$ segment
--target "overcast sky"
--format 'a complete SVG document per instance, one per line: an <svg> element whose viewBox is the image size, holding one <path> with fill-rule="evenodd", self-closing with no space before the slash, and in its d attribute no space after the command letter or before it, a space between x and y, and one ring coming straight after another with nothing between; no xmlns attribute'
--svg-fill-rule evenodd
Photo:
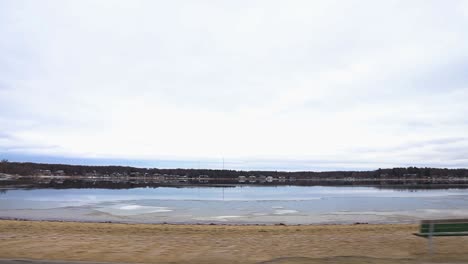
<svg viewBox="0 0 468 264"><path fill-rule="evenodd" d="M401 166L468 167L468 1L389 1L251 1L34 1L0 0L0 157L24 161L61 161L69 159L85 163L112 163L167 167L199 167L220 168L224 156L226 168L303 170L366 169Z"/></svg>

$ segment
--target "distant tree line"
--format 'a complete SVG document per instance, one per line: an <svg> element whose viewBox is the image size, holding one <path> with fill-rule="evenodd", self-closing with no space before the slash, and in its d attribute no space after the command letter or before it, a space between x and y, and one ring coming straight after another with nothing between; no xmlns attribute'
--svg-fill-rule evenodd
<svg viewBox="0 0 468 264"><path fill-rule="evenodd" d="M157 174L176 175L185 176L194 178L203 175L213 178L232 179L241 176L263 176L282 177L302 179L317 179L324 178L339 179L348 178L361 179L392 178L427 178L434 177L438 178L451 177L468 177L468 169L426 168L411 167L403 168L380 169L371 171L330 171L324 172L302 171L295 172L273 171L252 171L230 170L196 169L182 169L178 168L174 169L142 168L138 168L126 166L91 166L77 165L55 164L48 164L25 162L10 162L3 159L0 163L0 173L25 176L32 175L37 175L38 171L48 170L52 172L62 171L64 175L75 176L84 176L90 174L101 176L105 175L109 176L122 175L133 175L135 174L153 176Z"/></svg>

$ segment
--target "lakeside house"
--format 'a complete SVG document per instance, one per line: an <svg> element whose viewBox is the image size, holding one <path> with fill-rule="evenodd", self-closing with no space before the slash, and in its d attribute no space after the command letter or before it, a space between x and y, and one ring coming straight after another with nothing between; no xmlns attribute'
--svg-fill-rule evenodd
<svg viewBox="0 0 468 264"><path fill-rule="evenodd" d="M139 177L142 175L138 172L131 172L130 175L130 177Z"/></svg>
<svg viewBox="0 0 468 264"><path fill-rule="evenodd" d="M65 176L65 174L64 170L58 170L53 173L55 176Z"/></svg>
<svg viewBox="0 0 468 264"><path fill-rule="evenodd" d="M43 176L51 176L52 174L51 170L44 170L40 169L36 171L36 175Z"/></svg>
<svg viewBox="0 0 468 264"><path fill-rule="evenodd" d="M173 175L173 178L177 180L177 182L182 183L188 182L189 178L187 175L181 175L183 176L177 175Z"/></svg>

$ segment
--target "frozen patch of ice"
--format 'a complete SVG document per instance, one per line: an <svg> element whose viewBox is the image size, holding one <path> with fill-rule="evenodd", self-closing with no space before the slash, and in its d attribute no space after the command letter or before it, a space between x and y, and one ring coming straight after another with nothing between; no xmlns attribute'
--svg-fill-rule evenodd
<svg viewBox="0 0 468 264"><path fill-rule="evenodd" d="M254 213L251 215L256 216L265 216L268 214L264 213Z"/></svg>
<svg viewBox="0 0 468 264"><path fill-rule="evenodd" d="M194 220L209 221L227 221L232 218L239 218L243 216L227 215L225 216L221 216L205 217L201 217L193 218Z"/></svg>
<svg viewBox="0 0 468 264"><path fill-rule="evenodd" d="M442 215L446 216L457 215L468 215L468 210L464 209L419 209L415 210L419 213L420 213L428 215Z"/></svg>
<svg viewBox="0 0 468 264"><path fill-rule="evenodd" d="M285 210L275 210L274 213L276 215L280 215L291 214L298 213L298 211L296 210L289 210L283 209Z"/></svg>
<svg viewBox="0 0 468 264"><path fill-rule="evenodd" d="M136 205L125 205L120 207L117 209L126 210L136 210L144 208L144 206Z"/></svg>
<svg viewBox="0 0 468 264"><path fill-rule="evenodd" d="M394 211L335 211L337 212L333 212L324 214L323 215L361 215L361 216L368 215L372 215L379 216L377 215L384 216L390 216L395 215L396 212Z"/></svg>
<svg viewBox="0 0 468 264"><path fill-rule="evenodd" d="M217 216L212 218L221 219L236 218L241 217L242 216Z"/></svg>
<svg viewBox="0 0 468 264"><path fill-rule="evenodd" d="M161 213L174 211L167 207L163 207L145 206L129 204L117 204L107 207L102 207L96 208L96 210L114 215L125 216L153 213Z"/></svg>

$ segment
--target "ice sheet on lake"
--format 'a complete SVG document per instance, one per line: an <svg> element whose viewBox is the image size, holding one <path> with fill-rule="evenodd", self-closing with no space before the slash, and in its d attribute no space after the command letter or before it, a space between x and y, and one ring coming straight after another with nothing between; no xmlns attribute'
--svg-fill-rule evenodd
<svg viewBox="0 0 468 264"><path fill-rule="evenodd" d="M277 215L281 215L292 214L298 213L298 211L296 210L291 210L284 209L280 210L275 210L273 214Z"/></svg>
<svg viewBox="0 0 468 264"><path fill-rule="evenodd" d="M220 216L202 217L197 217L193 218L194 220L205 221L228 221L230 219L241 218L244 216L230 215L222 215Z"/></svg>
<svg viewBox="0 0 468 264"><path fill-rule="evenodd" d="M117 204L113 205L104 207L99 207L95 208L95 210L103 212L114 215L124 216L128 216L144 214L155 213L159 213L172 212L173 210L166 207L147 206L132 204Z"/></svg>
<svg viewBox="0 0 468 264"><path fill-rule="evenodd" d="M227 223L261 223L274 224L279 222L289 224L334 223L351 223L360 222L379 223L412 222L427 218L443 218L468 217L468 189L428 190L390 190L367 187L315 187L282 186L273 187L195 188L175 188L171 187L151 188L119 189L68 189L64 190L48 189L26 190L9 190L0 196L0 217L34 219L135 222L156 223L220 222Z"/></svg>

